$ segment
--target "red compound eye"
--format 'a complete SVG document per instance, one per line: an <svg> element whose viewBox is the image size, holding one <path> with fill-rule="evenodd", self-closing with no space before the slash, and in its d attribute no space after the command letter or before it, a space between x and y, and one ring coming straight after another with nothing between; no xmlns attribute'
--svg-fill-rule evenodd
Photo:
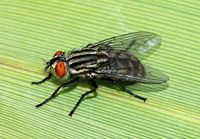
<svg viewBox="0 0 200 139"><path fill-rule="evenodd" d="M59 55L65 53L61 51L56 51L58 52L54 53L54 57L59 56Z"/></svg>
<svg viewBox="0 0 200 139"><path fill-rule="evenodd" d="M63 62L58 62L55 67L55 72L58 77L63 78L61 77L65 76L65 66Z"/></svg>

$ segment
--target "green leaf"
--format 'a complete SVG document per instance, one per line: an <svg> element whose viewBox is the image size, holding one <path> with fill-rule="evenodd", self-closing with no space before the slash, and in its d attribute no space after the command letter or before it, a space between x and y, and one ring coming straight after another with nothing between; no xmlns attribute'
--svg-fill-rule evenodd
<svg viewBox="0 0 200 139"><path fill-rule="evenodd" d="M199 34L200 26L200 12L199 10L200 2L195 0L189 1L161 1L155 0L127 1L94 1L90 0L78 1L69 1L47 0L43 1L29 0L24 1L20 0L15 0L3 1L0 1L0 112L0 138L6 139L43 138L125 138L200 138L200 60L200 38ZM84 100L72 117L67 116L81 95L89 89L87 84L80 83L78 86L61 91L60 95L42 107L36 110L35 105L41 102L49 96L58 87L59 83L52 80L38 86L31 85L31 81L39 81L48 75L43 71L44 63L41 58L48 60L58 50L63 50L67 52L106 38L134 31L149 31L159 34L162 38L162 45L142 61L162 71L170 77L168 83L161 86L132 85L130 88L136 93L148 98L145 103L119 90L114 86L100 84L98 91L98 96L94 98Z"/></svg>

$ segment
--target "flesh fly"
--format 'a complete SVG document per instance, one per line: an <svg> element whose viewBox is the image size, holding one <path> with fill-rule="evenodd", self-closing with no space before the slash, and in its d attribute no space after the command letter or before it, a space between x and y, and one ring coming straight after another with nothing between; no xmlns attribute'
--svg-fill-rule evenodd
<svg viewBox="0 0 200 139"><path fill-rule="evenodd" d="M144 101L147 99L136 94L127 88L127 85L138 83L158 84L166 82L169 78L167 76L157 70L153 69L150 67L146 66L140 62L139 58L153 48L160 45L161 39L159 35L149 32L134 32L109 38L86 46L77 50L72 51L68 53L62 51L58 51L52 56L54 57L45 63L47 64L44 70L48 72L48 76L42 80L38 82L32 82L32 84L40 84L48 80L53 76L59 79L65 80L65 82L58 87L52 94L52 95L41 103L35 106L39 107L46 103L58 94L59 89L64 88L76 83L80 80L84 80L89 82L91 86L91 90L86 92L81 96L76 104L69 114L71 116L85 97L90 94L95 92L98 89L97 80L109 81L121 88L124 91L135 97Z"/></svg>

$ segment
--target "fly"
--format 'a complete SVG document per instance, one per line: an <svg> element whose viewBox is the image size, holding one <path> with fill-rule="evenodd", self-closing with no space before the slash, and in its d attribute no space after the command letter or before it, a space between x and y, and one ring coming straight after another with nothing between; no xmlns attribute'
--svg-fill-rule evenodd
<svg viewBox="0 0 200 139"><path fill-rule="evenodd" d="M169 78L164 74L152 68L141 63L139 59L142 55L146 53L151 49L159 45L160 45L161 39L159 35L149 32L134 32L109 38L86 46L77 50L72 51L68 53L62 51L58 51L54 54L53 58L46 62L46 66L44 70L48 72L48 76L42 80L38 82L32 82L32 84L40 84L48 80L53 76L59 79L65 80L65 83L61 84L51 95L51 96L35 107L40 107L46 103L58 94L59 89L64 88L76 83L81 79L89 82L91 86L91 90L84 93L79 99L69 114L71 116L86 96L96 91L98 87L96 80L109 81L118 86L124 91L135 97L144 101L147 99L143 97L136 94L126 87L128 85L138 83L158 84L166 82Z"/></svg>

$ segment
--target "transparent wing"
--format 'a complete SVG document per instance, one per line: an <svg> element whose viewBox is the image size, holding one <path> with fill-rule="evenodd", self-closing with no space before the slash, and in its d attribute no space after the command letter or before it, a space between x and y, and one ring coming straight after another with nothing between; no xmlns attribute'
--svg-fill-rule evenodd
<svg viewBox="0 0 200 139"><path fill-rule="evenodd" d="M149 83L156 84L163 83L169 80L169 77L160 71L156 69L151 67L152 66L146 65L144 66L145 72L145 73L144 77L139 79L138 82Z"/></svg>
<svg viewBox="0 0 200 139"><path fill-rule="evenodd" d="M147 52L151 49L161 44L161 40L160 36L154 33L148 32L133 32L131 33L125 34L109 38L98 42L90 45L86 47L94 48L97 47L106 48L106 47L110 48L110 47L114 49L121 50L130 51L131 53L138 54L143 54Z"/></svg>
<svg viewBox="0 0 200 139"><path fill-rule="evenodd" d="M136 77L133 75L126 74L122 74L117 72L113 72L107 71L109 72L104 71L105 73L103 74L110 73L106 75L107 77L114 78L117 80L132 82L137 82L151 84L158 84L163 83L169 80L169 77L158 70L153 68L149 66L145 66L145 73L144 77Z"/></svg>

